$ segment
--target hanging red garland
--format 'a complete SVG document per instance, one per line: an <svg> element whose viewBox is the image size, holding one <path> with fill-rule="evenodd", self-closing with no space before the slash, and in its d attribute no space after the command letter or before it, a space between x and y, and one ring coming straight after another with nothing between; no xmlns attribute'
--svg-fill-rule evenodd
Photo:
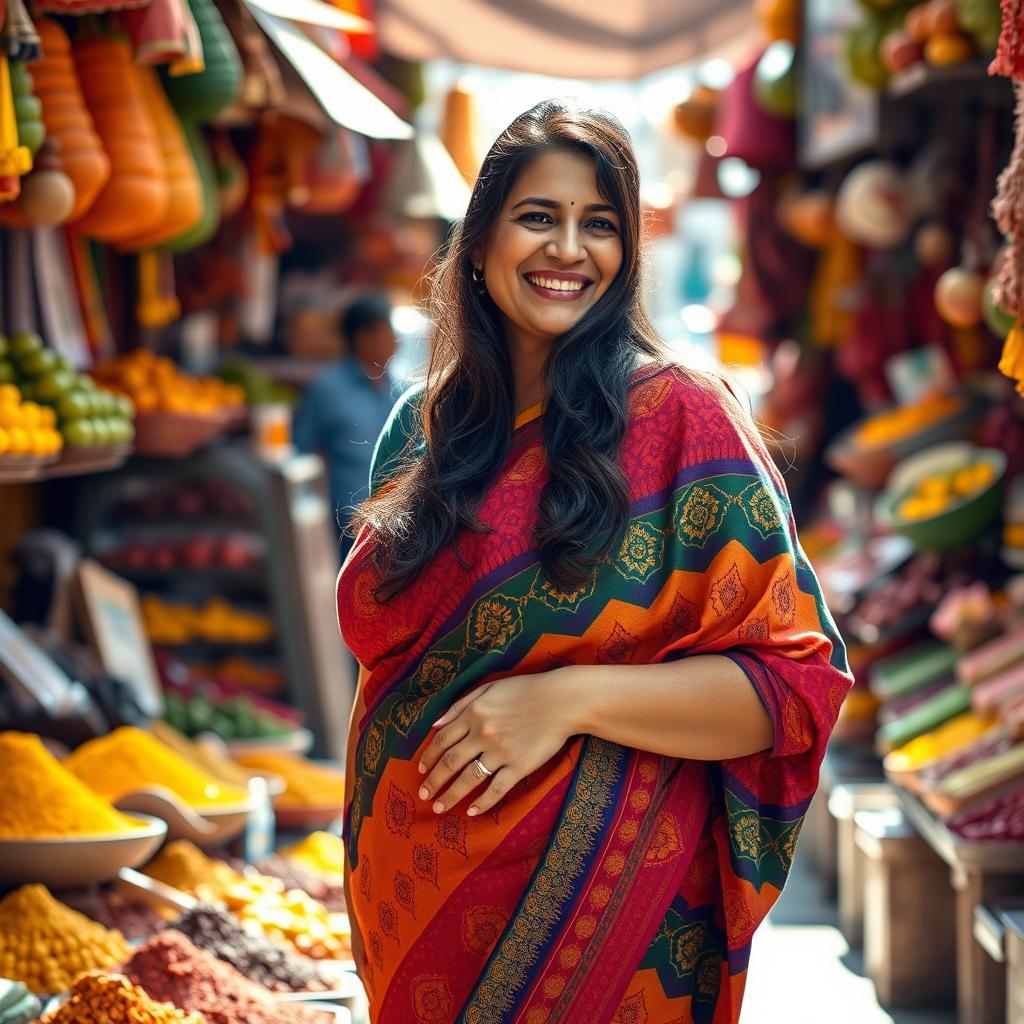
<svg viewBox="0 0 1024 1024"><path fill-rule="evenodd" d="M993 75L998 74L1024 81L1024 0L1001 0L1002 18L1002 30L995 58L989 69L989 73Z"/></svg>

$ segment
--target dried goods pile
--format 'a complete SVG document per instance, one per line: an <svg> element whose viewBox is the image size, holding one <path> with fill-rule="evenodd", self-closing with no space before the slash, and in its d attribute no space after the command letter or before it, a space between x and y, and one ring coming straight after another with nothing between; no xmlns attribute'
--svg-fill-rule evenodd
<svg viewBox="0 0 1024 1024"><path fill-rule="evenodd" d="M0 903L0 975L23 983L35 994L53 994L65 991L80 972L96 968L109 968L122 962L130 951L121 932L107 929L59 902L42 885L29 884L8 894Z"/></svg>
<svg viewBox="0 0 1024 1024"><path fill-rule="evenodd" d="M207 1024L199 1013L185 1013L168 1003L155 1001L145 991L122 976L101 971L91 971L78 977L72 987L70 997L42 1019L42 1024L112 1024L116 1022L130 1022L134 1024Z"/></svg>
<svg viewBox="0 0 1024 1024"><path fill-rule="evenodd" d="M300 955L290 948L245 931L235 915L214 904L202 902L183 913L173 922L173 926L184 934L196 945L230 964L248 978L274 991L325 991L333 987L338 978L326 963L321 963Z"/></svg>
<svg viewBox="0 0 1024 1024"><path fill-rule="evenodd" d="M172 1003L180 1008L201 1013L209 1024L328 1024L330 1017L323 1013L279 1001L264 988L247 979L233 967L194 945L185 935L174 930L167 930L154 937L138 949L124 967L124 974L154 997Z"/></svg>
<svg viewBox="0 0 1024 1024"><path fill-rule="evenodd" d="M247 796L244 790L223 784L197 768L148 732L126 725L105 736L89 741L72 753L65 763L68 769L99 794L109 800L115 800L132 791L149 786L164 786L190 805L199 809L243 803Z"/></svg>
<svg viewBox="0 0 1024 1024"><path fill-rule="evenodd" d="M16 839L107 835L137 831L143 824L120 813L105 800L64 768L35 735L15 732L0 733L0 762L3 766L3 797L0 801L0 839Z"/></svg>

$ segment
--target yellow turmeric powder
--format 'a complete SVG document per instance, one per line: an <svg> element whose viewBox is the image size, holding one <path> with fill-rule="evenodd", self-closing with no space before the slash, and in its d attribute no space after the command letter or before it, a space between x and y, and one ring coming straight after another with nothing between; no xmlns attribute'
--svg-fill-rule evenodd
<svg viewBox="0 0 1024 1024"><path fill-rule="evenodd" d="M189 840L179 839L167 844L144 869L145 873L158 881L192 895L207 899L217 899L224 890L241 881L242 876L225 863L208 857Z"/></svg>
<svg viewBox="0 0 1024 1024"><path fill-rule="evenodd" d="M167 1002L157 1002L144 990L121 975L98 971L90 971L77 978L66 1001L42 1018L41 1024L108 1024L115 1021L129 1021L133 1024L207 1024L201 1014L184 1011Z"/></svg>
<svg viewBox="0 0 1024 1024"><path fill-rule="evenodd" d="M184 802L197 809L244 803L248 796L244 790L218 782L190 763L151 734L137 727L123 726L107 736L91 740L73 752L65 762L67 768L100 795L112 801L138 789L150 786L163 786L177 794Z"/></svg>
<svg viewBox="0 0 1024 1024"><path fill-rule="evenodd" d="M0 975L21 982L36 994L54 994L66 990L77 975L86 970L111 967L128 959L129 948L124 936L118 930L109 930L56 900L42 884L28 884L10 893L0 901Z"/></svg>
<svg viewBox="0 0 1024 1024"><path fill-rule="evenodd" d="M0 800L0 839L29 839L116 834L136 831L143 827L143 823L122 814L63 767L35 735L16 732L0 732L0 764L3 770L3 791Z"/></svg>

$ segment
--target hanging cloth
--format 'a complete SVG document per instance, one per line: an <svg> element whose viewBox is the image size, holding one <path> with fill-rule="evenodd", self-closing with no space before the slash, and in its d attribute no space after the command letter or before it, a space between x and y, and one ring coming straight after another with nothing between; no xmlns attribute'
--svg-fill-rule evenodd
<svg viewBox="0 0 1024 1024"><path fill-rule="evenodd" d="M6 0L6 12L3 18L2 39L2 51L11 59L26 63L38 60L41 56L40 39L35 27L22 0Z"/></svg>

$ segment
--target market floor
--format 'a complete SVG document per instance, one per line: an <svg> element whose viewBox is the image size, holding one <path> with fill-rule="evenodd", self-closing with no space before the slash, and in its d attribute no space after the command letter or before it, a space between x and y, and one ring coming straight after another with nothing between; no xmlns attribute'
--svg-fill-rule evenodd
<svg viewBox="0 0 1024 1024"><path fill-rule="evenodd" d="M842 1024L956 1024L956 1010L886 1010L878 1004L872 983L863 975L860 952L851 951L836 925L836 907L822 898L821 887L805 859L798 855L781 898L755 937L740 1024Z"/></svg>

